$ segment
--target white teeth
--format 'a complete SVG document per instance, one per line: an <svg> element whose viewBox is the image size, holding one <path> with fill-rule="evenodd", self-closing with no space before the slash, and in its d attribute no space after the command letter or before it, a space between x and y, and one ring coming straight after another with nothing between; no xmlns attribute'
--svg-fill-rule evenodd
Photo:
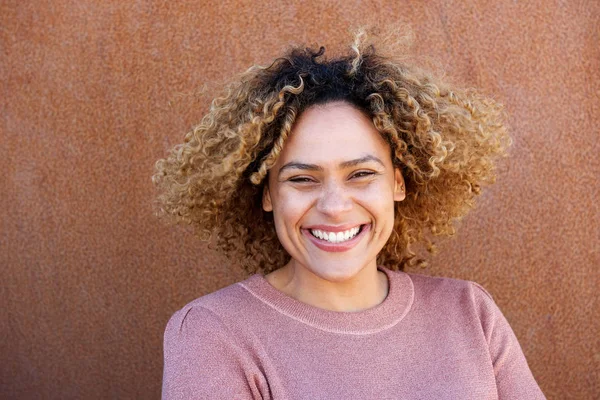
<svg viewBox="0 0 600 400"><path fill-rule="evenodd" d="M350 229L343 232L336 232L338 233L330 232L326 232L319 230L309 230L314 236L320 239L325 240L332 243L337 243L346 241L351 239L357 235L360 229L359 227L355 227Z"/></svg>

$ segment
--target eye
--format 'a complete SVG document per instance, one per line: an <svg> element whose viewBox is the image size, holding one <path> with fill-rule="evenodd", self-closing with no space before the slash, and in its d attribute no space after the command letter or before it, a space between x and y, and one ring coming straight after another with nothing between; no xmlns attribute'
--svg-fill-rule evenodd
<svg viewBox="0 0 600 400"><path fill-rule="evenodd" d="M367 177L375 175L376 173L372 171L359 171L351 175L351 179L355 179Z"/></svg>
<svg viewBox="0 0 600 400"><path fill-rule="evenodd" d="M311 183L315 181L312 178L303 176L299 176L301 177L293 177L288 179L288 181L296 183Z"/></svg>

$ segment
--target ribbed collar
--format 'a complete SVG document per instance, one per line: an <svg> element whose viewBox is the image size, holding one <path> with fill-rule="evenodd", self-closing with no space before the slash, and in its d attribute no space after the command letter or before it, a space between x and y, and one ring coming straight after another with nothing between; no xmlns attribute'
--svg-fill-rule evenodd
<svg viewBox="0 0 600 400"><path fill-rule="evenodd" d="M343 312L327 310L303 303L283 293L272 286L263 275L255 274L239 284L254 296L280 313L288 317L318 329L334 333L357 335L363 335L376 333L391 328L401 321L411 308L414 297L414 287L409 275L400 271L393 271L381 266L377 268L388 276L389 287L388 294L382 303L372 308L356 312Z"/></svg>

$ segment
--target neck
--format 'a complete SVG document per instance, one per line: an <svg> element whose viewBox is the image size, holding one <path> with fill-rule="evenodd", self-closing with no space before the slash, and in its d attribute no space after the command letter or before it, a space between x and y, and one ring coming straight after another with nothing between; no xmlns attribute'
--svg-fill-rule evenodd
<svg viewBox="0 0 600 400"><path fill-rule="evenodd" d="M264 277L272 286L291 297L304 303L320 308L333 311L354 312L371 308L381 303L386 298L388 291L388 280L386 274L378 270L375 262L368 265L350 278L340 281L331 281L318 276L307 269L297 265L292 261L288 264Z"/></svg>

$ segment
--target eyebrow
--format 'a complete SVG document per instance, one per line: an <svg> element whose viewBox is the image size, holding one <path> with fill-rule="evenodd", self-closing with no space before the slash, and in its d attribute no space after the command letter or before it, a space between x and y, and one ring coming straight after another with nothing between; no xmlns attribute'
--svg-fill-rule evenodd
<svg viewBox="0 0 600 400"><path fill-rule="evenodd" d="M278 176L285 170L290 169L297 169L311 171L323 171L323 167L315 164L311 164L303 163L292 161L282 166L279 171ZM372 161L379 163L382 166L386 166L379 158L372 155L366 155L366 156L359 158L343 162L339 164L339 168L346 168L353 167L360 164Z"/></svg>

